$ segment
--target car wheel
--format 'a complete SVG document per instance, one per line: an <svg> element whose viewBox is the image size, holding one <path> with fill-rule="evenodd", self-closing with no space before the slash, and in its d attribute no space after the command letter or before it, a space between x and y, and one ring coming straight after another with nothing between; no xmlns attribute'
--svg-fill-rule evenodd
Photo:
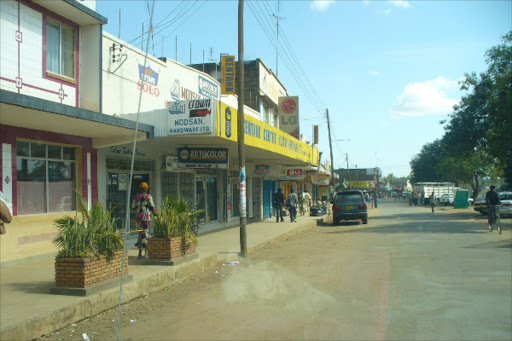
<svg viewBox="0 0 512 341"><path fill-rule="evenodd" d="M362 219L363 224L368 224L368 220L369 219L366 218Z"/></svg>

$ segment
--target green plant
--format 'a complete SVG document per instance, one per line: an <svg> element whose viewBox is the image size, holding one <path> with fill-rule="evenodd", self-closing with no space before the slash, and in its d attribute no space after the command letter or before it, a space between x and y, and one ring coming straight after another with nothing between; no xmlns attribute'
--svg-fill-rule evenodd
<svg viewBox="0 0 512 341"><path fill-rule="evenodd" d="M200 210L194 211L185 199L168 194L165 199L160 210L158 210L154 220L153 229L153 236L156 238L161 238L184 237L189 238L196 244L198 243L192 228L195 220L200 214L204 213L204 210Z"/></svg>
<svg viewBox="0 0 512 341"><path fill-rule="evenodd" d="M118 218L112 217L112 211L105 209L99 201L95 202L89 211L82 196L78 193L79 204L81 211L81 220L76 213L74 217L66 216L55 221L58 232L58 236L52 241L59 249L57 257L72 258L90 257L104 255L110 260L114 256L115 252L123 247L122 230L118 230L116 226L116 221Z"/></svg>

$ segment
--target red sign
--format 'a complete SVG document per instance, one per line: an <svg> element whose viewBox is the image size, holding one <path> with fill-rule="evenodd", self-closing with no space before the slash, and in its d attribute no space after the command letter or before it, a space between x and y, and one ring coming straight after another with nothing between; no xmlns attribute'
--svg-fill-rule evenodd
<svg viewBox="0 0 512 341"><path fill-rule="evenodd" d="M289 98L289 99L284 100L281 105L281 107L282 111L286 114L290 114L294 113L297 107L297 105L295 101L293 99Z"/></svg>

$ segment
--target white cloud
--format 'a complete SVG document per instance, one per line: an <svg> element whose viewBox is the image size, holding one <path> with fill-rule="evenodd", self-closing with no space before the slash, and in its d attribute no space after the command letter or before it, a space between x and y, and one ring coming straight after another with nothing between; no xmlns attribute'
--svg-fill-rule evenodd
<svg viewBox="0 0 512 341"><path fill-rule="evenodd" d="M331 4L335 2L335 0L313 0L310 4L310 8L314 10L316 10L322 12L326 11L330 6Z"/></svg>
<svg viewBox="0 0 512 341"><path fill-rule="evenodd" d="M422 83L418 82L406 85L402 93L397 98L398 104L391 109L391 118L399 118L400 116L413 117L421 117L429 115L440 115L447 114L453 111L453 106L459 102L460 97L458 80L450 80L443 77L439 77Z"/></svg>
<svg viewBox="0 0 512 341"><path fill-rule="evenodd" d="M411 6L408 0L388 0L390 3L398 7L407 8L409 8Z"/></svg>
<svg viewBox="0 0 512 341"><path fill-rule="evenodd" d="M390 9L386 9L385 11L384 9L384 14L387 15L388 15L393 11Z"/></svg>
<svg viewBox="0 0 512 341"><path fill-rule="evenodd" d="M363 4L366 6L368 6L370 2L369 0L362 0Z"/></svg>
<svg viewBox="0 0 512 341"><path fill-rule="evenodd" d="M379 75L381 73L378 71L374 70L370 70L369 69L368 74L375 76Z"/></svg>

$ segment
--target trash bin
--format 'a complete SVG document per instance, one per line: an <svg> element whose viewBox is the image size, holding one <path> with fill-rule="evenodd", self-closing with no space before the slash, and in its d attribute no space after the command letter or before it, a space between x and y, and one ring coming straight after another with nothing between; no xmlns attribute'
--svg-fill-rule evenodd
<svg viewBox="0 0 512 341"><path fill-rule="evenodd" d="M468 208L469 204L468 205L469 197L469 192L465 190L460 190L456 192L456 193L454 201L454 207L455 209L460 208Z"/></svg>

